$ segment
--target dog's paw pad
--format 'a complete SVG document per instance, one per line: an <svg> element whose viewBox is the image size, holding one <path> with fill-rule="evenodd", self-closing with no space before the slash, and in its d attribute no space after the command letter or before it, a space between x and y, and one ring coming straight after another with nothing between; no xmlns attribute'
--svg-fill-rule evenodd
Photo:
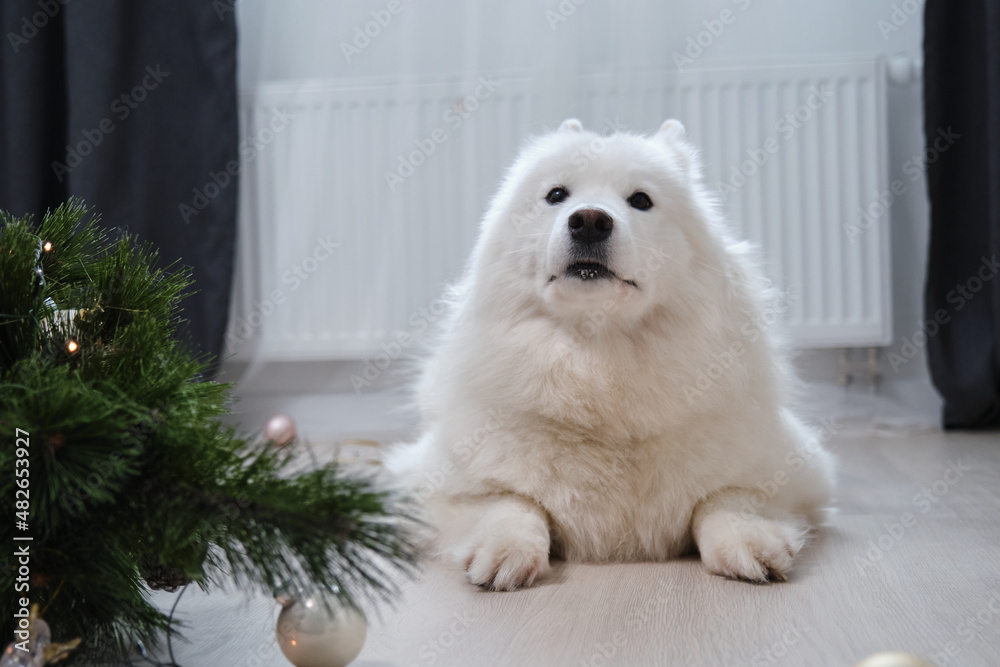
<svg viewBox="0 0 1000 667"><path fill-rule="evenodd" d="M703 563L709 571L732 578L761 583L772 581L785 581L792 568L794 558L804 545L806 532L802 527L795 524L756 517L751 519L738 518L707 532L699 546Z"/></svg>
<svg viewBox="0 0 1000 667"><path fill-rule="evenodd" d="M474 548L466 560L467 564L466 569L469 579L472 583L491 590L508 591L529 586L548 571L549 566L547 545L533 543L529 541L521 542L498 540L491 540Z"/></svg>

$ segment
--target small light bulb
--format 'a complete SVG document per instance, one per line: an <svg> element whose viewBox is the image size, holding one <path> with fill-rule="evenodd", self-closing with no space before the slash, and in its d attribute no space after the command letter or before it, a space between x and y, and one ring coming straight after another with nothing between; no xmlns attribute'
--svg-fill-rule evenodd
<svg viewBox="0 0 1000 667"><path fill-rule="evenodd" d="M79 346L78 345L75 341L70 340L68 343L67 348L70 353L75 353L77 350Z"/></svg>
<svg viewBox="0 0 1000 667"><path fill-rule="evenodd" d="M43 247L44 251L49 252L52 248L52 243L50 242L45 242L44 246Z"/></svg>

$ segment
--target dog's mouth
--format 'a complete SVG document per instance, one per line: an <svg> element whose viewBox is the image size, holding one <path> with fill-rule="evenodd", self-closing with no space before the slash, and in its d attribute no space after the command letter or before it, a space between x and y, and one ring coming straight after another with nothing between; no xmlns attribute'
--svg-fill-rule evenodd
<svg viewBox="0 0 1000 667"><path fill-rule="evenodd" d="M569 265L566 269L565 276L572 277L585 281L607 279L617 279L617 275L607 267L599 262L593 261L577 261Z"/></svg>
<svg viewBox="0 0 1000 667"><path fill-rule="evenodd" d="M568 265L564 274L566 277L578 279L582 281L616 280L637 288L637 284L632 280L623 280L612 270L600 262L591 260L575 261ZM552 276L549 280L550 283L555 280L557 276Z"/></svg>

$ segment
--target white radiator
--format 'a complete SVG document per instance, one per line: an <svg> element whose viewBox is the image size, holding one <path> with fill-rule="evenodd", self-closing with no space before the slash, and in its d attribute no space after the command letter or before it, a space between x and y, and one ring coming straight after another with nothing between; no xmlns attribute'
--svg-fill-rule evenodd
<svg viewBox="0 0 1000 667"><path fill-rule="evenodd" d="M884 72L877 61L802 66L775 66L589 77L573 105L539 98L528 79L495 75L475 81L439 80L400 86L390 82L269 84L242 96L244 128L255 149L245 151L238 264L227 353L243 355L252 349L263 360L361 359L381 352L380 345L423 330L436 313L434 301L445 283L459 276L489 199L525 136L556 126L564 117L577 116L589 127L606 129L615 123L636 131L652 131L667 117L678 117L703 151L707 184L721 191L729 219L746 236L763 247L767 270L791 301L784 323L799 347L883 346L891 341L888 215L860 218L887 188Z"/></svg>

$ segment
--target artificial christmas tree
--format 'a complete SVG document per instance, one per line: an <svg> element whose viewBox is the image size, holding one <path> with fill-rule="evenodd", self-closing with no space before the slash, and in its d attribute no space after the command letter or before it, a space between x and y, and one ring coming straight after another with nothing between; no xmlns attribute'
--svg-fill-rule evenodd
<svg viewBox="0 0 1000 667"><path fill-rule="evenodd" d="M241 438L217 421L227 410L228 386L200 379L208 360L195 358L176 342L177 302L191 281L184 270L155 270L155 251L126 237L113 242L105 236L80 202L71 202L46 215L40 224L0 214L0 494L4 508L1 533L5 551L24 555L2 559L2 637L15 637L22 608L38 603L55 639L83 638L76 657L124 660L139 642L154 646L173 623L147 601L148 588L172 588L192 581L205 589L229 576L239 585L273 592L284 586L339 596L341 603L352 604L356 595L388 595L394 590L392 575L410 569L418 554L402 528L406 504L374 489L369 482L329 467L293 475L294 448L279 448Z"/></svg>

